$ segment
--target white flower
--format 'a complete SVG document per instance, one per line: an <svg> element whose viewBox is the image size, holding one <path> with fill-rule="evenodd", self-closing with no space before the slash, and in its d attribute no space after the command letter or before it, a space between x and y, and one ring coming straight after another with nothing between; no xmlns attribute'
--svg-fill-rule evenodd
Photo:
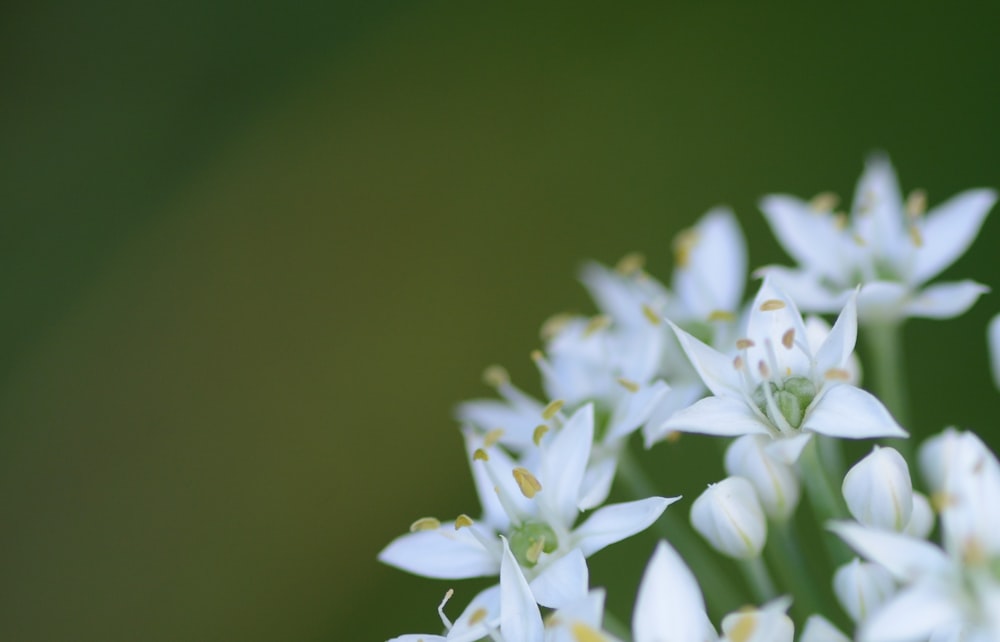
<svg viewBox="0 0 1000 642"><path fill-rule="evenodd" d="M833 584L835 593L841 605L855 622L861 621L894 594L896 588L892 577L887 570L876 564L862 562L857 558L841 567L835 572Z"/></svg>
<svg viewBox="0 0 1000 642"><path fill-rule="evenodd" d="M794 468L777 459L769 453L766 447L771 441L770 437L762 435L745 435L734 440L727 449L725 456L725 469L728 474L746 479L752 484L761 505L771 519L784 520L791 516L798 504L800 497L800 484L798 476Z"/></svg>
<svg viewBox="0 0 1000 642"><path fill-rule="evenodd" d="M534 464L518 465L501 448L476 446L473 451L473 472L484 513L480 524L463 515L453 522L417 521L414 531L391 542L378 556L381 561L418 575L455 579L496 575L501 568L502 548L496 534L505 534L538 602L555 609L582 596L586 591L587 570L584 558L651 525L675 499L657 497L605 506L577 525L582 487L593 438L593 408L589 404L576 412L549 442L543 443ZM472 448L479 438L467 432Z"/></svg>
<svg viewBox="0 0 1000 642"><path fill-rule="evenodd" d="M841 438L904 437L906 433L877 399L868 392L847 383L850 375L846 368L850 361L857 334L855 297L851 296L825 341L818 348L809 345L801 315L791 299L766 278L756 297L747 322L745 338L738 341L740 354L734 359L710 347L676 326L675 331L686 353L712 395L678 412L658 427L658 432L680 431L725 436L752 434L767 435L778 441L769 447L774 455L787 463L794 463L813 432Z"/></svg>
<svg viewBox="0 0 1000 642"><path fill-rule="evenodd" d="M819 312L835 312L859 283L862 287L858 302L861 321L894 322L907 317L950 318L965 312L988 288L969 280L925 286L927 282L957 260L973 242L986 216L996 200L996 192L988 189L970 190L957 195L924 215L925 195L915 191L904 203L892 165L883 155L871 157L857 187L850 217L832 212L837 202L826 194L807 202L784 194L764 197L760 205L777 239L799 264L797 270L773 265L761 271L777 280L803 309Z"/></svg>
<svg viewBox="0 0 1000 642"><path fill-rule="evenodd" d="M748 609L727 615L723 621L723 637L720 638L707 616L703 597L694 575L676 551L666 541L660 541L649 562L642 578L633 613L632 629L635 642L792 642L794 630L792 622L785 613L790 603L786 598L779 598L759 609Z"/></svg>
<svg viewBox="0 0 1000 642"><path fill-rule="evenodd" d="M807 620L804 629L800 638L800 642L851 642L849 638L842 633L830 622L821 616L817 615L812 615Z"/></svg>
<svg viewBox="0 0 1000 642"><path fill-rule="evenodd" d="M767 525L765 516L752 485L743 477L729 477L716 484L711 484L694 502L691 509L691 523L695 530L700 534L719 552L738 559L747 559L759 556L766 541Z"/></svg>
<svg viewBox="0 0 1000 642"><path fill-rule="evenodd" d="M913 508L913 490L907 463L896 449L875 446L871 453L852 467L845 476L842 487L842 494L853 517L863 524L879 528L901 531L909 524Z"/></svg>

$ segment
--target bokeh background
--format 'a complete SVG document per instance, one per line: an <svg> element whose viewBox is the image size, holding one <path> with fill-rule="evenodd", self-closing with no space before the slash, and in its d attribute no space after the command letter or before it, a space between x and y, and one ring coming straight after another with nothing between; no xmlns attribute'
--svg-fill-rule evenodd
<svg viewBox="0 0 1000 642"><path fill-rule="evenodd" d="M672 236L715 203L733 205L749 238L753 265L785 261L754 204L766 192L850 194L866 153L879 148L891 153L906 189L925 187L933 204L969 186L1000 186L997 68L1000 9L915 3L904 6L660 2L651 5L426 3L46 2L13 1L0 8L0 599L0 640L374 640L437 627L434 608L446 587L459 587L458 608L476 586L419 579L377 564L375 554L416 517L477 511L452 412L456 401L489 393L478 377L488 363L504 363L519 384L535 392L538 382L528 357L542 320L556 311L592 309L574 275L587 257L612 262L629 250L644 251L652 273L668 279ZM983 327L1000 305L993 294L954 323L915 321L906 327L915 434L953 424L978 428L996 447L998 396L988 378ZM722 473L716 450L691 437L683 451L661 447L643 458L667 493L692 496ZM653 539L594 557L594 582L612 587L611 606L624 619ZM946 274L998 284L996 212L971 251Z"/></svg>

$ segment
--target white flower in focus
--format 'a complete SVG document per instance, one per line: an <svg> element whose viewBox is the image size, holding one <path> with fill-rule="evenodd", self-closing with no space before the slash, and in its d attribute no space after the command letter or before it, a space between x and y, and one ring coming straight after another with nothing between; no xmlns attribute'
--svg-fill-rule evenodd
<svg viewBox="0 0 1000 642"><path fill-rule="evenodd" d="M913 490L907 463L896 449L875 445L872 452L852 467L845 476L842 487L843 496L853 517L864 525L903 532L909 523L913 509Z"/></svg>
<svg viewBox="0 0 1000 642"><path fill-rule="evenodd" d="M728 556L739 559L747 559L759 556L767 538L767 521L751 482L741 477L729 477L716 484L711 484L694 502L691 509L691 522L694 529L700 534L718 551Z"/></svg>
<svg viewBox="0 0 1000 642"><path fill-rule="evenodd" d="M809 345L802 318L793 301L769 280L765 279L754 301L747 323L745 338L736 342L740 352L735 359L710 347L680 328L673 326L683 348L705 384L714 394L678 412L657 428L658 432L680 431L725 436L752 434L768 435L776 441L768 447L772 454L786 463L794 463L813 432L840 438L905 437L906 433L895 421L879 400L869 393L848 383L848 369L857 334L855 296L850 297L832 329L818 348Z"/></svg>
<svg viewBox="0 0 1000 642"><path fill-rule="evenodd" d="M771 441L770 437L762 435L745 435L733 441L726 450L725 459L725 469L729 475L746 479L752 484L761 505L769 518L777 520L786 520L794 513L800 498L800 482L795 469L771 455L766 447Z"/></svg>
<svg viewBox="0 0 1000 642"><path fill-rule="evenodd" d="M844 609L856 623L862 621L879 606L895 593L895 583L887 570L876 564L862 562L857 558L837 569L833 581L834 590L838 600Z"/></svg>
<svg viewBox="0 0 1000 642"><path fill-rule="evenodd" d="M824 313L837 311L857 285L862 285L858 303L859 316L863 322L895 322L907 317L948 318L963 314L988 288L970 280L924 285L954 262L969 248L997 197L992 189L977 189L963 192L924 214L926 198L922 192L912 192L904 203L892 165L883 155L870 157L857 187L850 216L833 212L837 200L826 193L808 202L786 195L765 196L760 206L779 242L800 266L795 269L771 265L760 271L773 278L806 310Z"/></svg>

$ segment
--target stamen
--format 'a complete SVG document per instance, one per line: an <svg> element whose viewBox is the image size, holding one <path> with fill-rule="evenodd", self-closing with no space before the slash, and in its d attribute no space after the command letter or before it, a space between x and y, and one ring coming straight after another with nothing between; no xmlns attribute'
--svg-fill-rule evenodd
<svg viewBox="0 0 1000 642"><path fill-rule="evenodd" d="M482 376L484 382L491 387L498 388L510 382L509 376L505 368L499 365L494 364L485 369Z"/></svg>
<svg viewBox="0 0 1000 642"><path fill-rule="evenodd" d="M741 338L736 340L736 345L737 349L741 350L745 350L755 346L755 343L751 339L747 338Z"/></svg>
<svg viewBox="0 0 1000 642"><path fill-rule="evenodd" d="M848 381L850 378L850 374L847 370L839 368L831 368L825 371L823 375L825 379L833 381Z"/></svg>
<svg viewBox="0 0 1000 642"><path fill-rule="evenodd" d="M564 405L565 401L558 399L550 402L542 411L542 418L547 421L552 419L561 409Z"/></svg>
<svg viewBox="0 0 1000 642"><path fill-rule="evenodd" d="M944 491L938 491L940 492L933 493L930 498L931 505L936 512L940 513L947 509L956 505L956 501L954 496Z"/></svg>
<svg viewBox="0 0 1000 642"><path fill-rule="evenodd" d="M770 299L763 302L760 306L760 311L773 311L782 309L786 307L786 304L782 301L778 299Z"/></svg>
<svg viewBox="0 0 1000 642"><path fill-rule="evenodd" d="M525 557L531 564L537 564L539 558L544 549L545 541L545 536L543 535L537 538L527 550L525 553Z"/></svg>
<svg viewBox="0 0 1000 642"><path fill-rule="evenodd" d="M682 437L682 432L674 430L667 433L664 440L671 444L677 443Z"/></svg>
<svg viewBox="0 0 1000 642"><path fill-rule="evenodd" d="M584 329L583 334L585 338L590 336L597 332L610 326L613 321L606 315L596 315L589 321Z"/></svg>
<svg viewBox="0 0 1000 642"><path fill-rule="evenodd" d="M633 381L623 377L620 377L616 379L618 383L627 390L632 393L637 393L640 389L640 385Z"/></svg>
<svg viewBox="0 0 1000 642"><path fill-rule="evenodd" d="M535 445L539 446L541 441L543 437L549 430L549 426L545 424L539 424L534 430L532 439Z"/></svg>
<svg viewBox="0 0 1000 642"><path fill-rule="evenodd" d="M505 431L501 428L497 428L492 430L491 430L484 435L483 444L484 448L489 448L493 446L501 440L505 433Z"/></svg>
<svg viewBox="0 0 1000 642"><path fill-rule="evenodd" d="M545 341L550 341L563 331L569 323L573 320L574 316L568 313L561 313L552 316L543 323L540 330L540 336Z"/></svg>
<svg viewBox="0 0 1000 642"><path fill-rule="evenodd" d="M533 361L539 362L544 360L544 353L540 350L536 349L531 352L530 356Z"/></svg>
<svg viewBox="0 0 1000 642"><path fill-rule="evenodd" d="M512 474L523 495L529 499L533 498L536 494L542 490L542 486L536 477L529 471L522 467L516 467L512 470Z"/></svg>
<svg viewBox="0 0 1000 642"><path fill-rule="evenodd" d="M469 516L465 514L460 514L455 520L454 527L456 531L464 527L471 527L473 524L473 520Z"/></svg>
<svg viewBox="0 0 1000 642"><path fill-rule="evenodd" d="M423 517L413 522L410 526L409 530L412 532L435 530L441 527L441 523L438 519L431 517Z"/></svg>
<svg viewBox="0 0 1000 642"><path fill-rule="evenodd" d="M914 225L908 226L908 232L912 243L917 247L922 247L924 242L920 230Z"/></svg>
<svg viewBox="0 0 1000 642"><path fill-rule="evenodd" d="M743 370L744 366L745 368L745 363L741 355L737 355L733 361L733 366L736 371Z"/></svg>
<svg viewBox="0 0 1000 642"><path fill-rule="evenodd" d="M489 461L489 457L486 451L481 448L477 448L473 454L473 462L478 460L482 461L487 462Z"/></svg>
<svg viewBox="0 0 1000 642"><path fill-rule="evenodd" d="M643 254L636 252L632 252L627 254L619 260L615 267L616 272L624 276L630 276L635 273L640 271L644 267L646 259Z"/></svg>
<svg viewBox="0 0 1000 642"><path fill-rule="evenodd" d="M607 642L608 638L604 635L582 622L577 621L571 625L570 630L576 642Z"/></svg>
<svg viewBox="0 0 1000 642"><path fill-rule="evenodd" d="M716 309L711 312L708 317L708 322L714 322L723 321L727 322L736 320L735 314L729 311Z"/></svg>
<svg viewBox="0 0 1000 642"><path fill-rule="evenodd" d="M794 328L790 328L782 335L781 344L787 349L792 349L794 345L795 336L795 332Z"/></svg>
<svg viewBox="0 0 1000 642"><path fill-rule="evenodd" d="M906 211L909 216L915 218L921 216L926 212L927 204L927 195L925 190L917 189L910 192L906 200Z"/></svg>
<svg viewBox="0 0 1000 642"><path fill-rule="evenodd" d="M770 369L764 360L760 360L758 364L758 369L760 373L763 378L769 380L771 375L771 371Z"/></svg>
<svg viewBox="0 0 1000 642"><path fill-rule="evenodd" d="M839 203L839 197L835 193L829 192L822 192L813 197L809 203L811 209L815 212L820 213L832 211Z"/></svg>
<svg viewBox="0 0 1000 642"><path fill-rule="evenodd" d="M647 304L642 304L642 310L643 314L650 323L654 325L659 325L662 321L660 315L655 311Z"/></svg>
<svg viewBox="0 0 1000 642"><path fill-rule="evenodd" d="M776 426L781 433L789 434L794 432L794 428L790 425L778 406L771 389L770 382L765 380L761 385L764 393L766 404L768 410L767 417L772 424L777 424Z"/></svg>
<svg viewBox="0 0 1000 642"><path fill-rule="evenodd" d="M448 589L439 605L437 610L446 630L450 631L453 625L449 618L444 613L444 608L455 592L453 589Z"/></svg>
<svg viewBox="0 0 1000 642"><path fill-rule="evenodd" d="M691 255L697 244L698 240L698 235L696 231L692 229L688 229L681 232L676 236L673 243L673 247L675 254L675 263L678 268L687 268L690 262Z"/></svg>

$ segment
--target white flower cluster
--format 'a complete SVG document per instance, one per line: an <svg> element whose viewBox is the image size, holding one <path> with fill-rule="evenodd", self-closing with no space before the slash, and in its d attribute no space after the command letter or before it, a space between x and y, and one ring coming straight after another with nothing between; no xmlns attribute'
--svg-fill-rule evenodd
<svg viewBox="0 0 1000 642"><path fill-rule="evenodd" d="M744 239L731 211L715 208L674 242L676 264L670 288L644 272L641 256L629 255L613 269L589 263L580 276L600 310L594 317L558 316L543 325L544 350L533 353L546 397L538 399L516 387L502 368L493 366L484 375L499 397L465 402L456 409L482 510L446 521L424 516L378 555L383 562L416 574L439 579L498 577L498 583L474 596L456 620L444 614L451 589L438 609L444 633L395 637L397 641L592 642L633 639L637 642L792 642L798 620L800 642L1000 642L1000 463L975 434L950 429L925 442L918 455L927 494L915 491L906 457L885 441L843 475L839 439L900 439L908 435L879 397L900 399L889 390L863 390L854 349L859 329L896 330L906 317L948 318L964 313L987 288L971 281L925 285L969 248L997 196L989 189L966 191L925 214L926 197L919 191L902 198L889 161L875 156L864 170L849 214L835 212L837 199L824 193L808 202L787 196L767 196L760 205L777 238L799 266L761 268L762 283L750 303L743 302L748 264ZM739 584L717 574L708 549L687 560L668 542L660 541L638 587L630 631L605 616L603 590L590 588L587 557L674 515L666 508L681 498L653 495L630 454L630 437L638 431L647 449L684 432L731 438L723 461L728 477L709 486L690 506L690 525L714 550L739 562L753 607L725 615L719 631L709 618L699 580ZM818 579L802 562L800 498L832 534L822 537L831 577ZM634 501L606 503L616 478L634 491ZM1000 316L988 331L1000 382ZM820 316L803 317L800 311L837 315L832 326ZM926 541L939 525L941 546ZM862 556L849 561L844 542ZM874 363L876 369L891 373L892 363Z"/></svg>

